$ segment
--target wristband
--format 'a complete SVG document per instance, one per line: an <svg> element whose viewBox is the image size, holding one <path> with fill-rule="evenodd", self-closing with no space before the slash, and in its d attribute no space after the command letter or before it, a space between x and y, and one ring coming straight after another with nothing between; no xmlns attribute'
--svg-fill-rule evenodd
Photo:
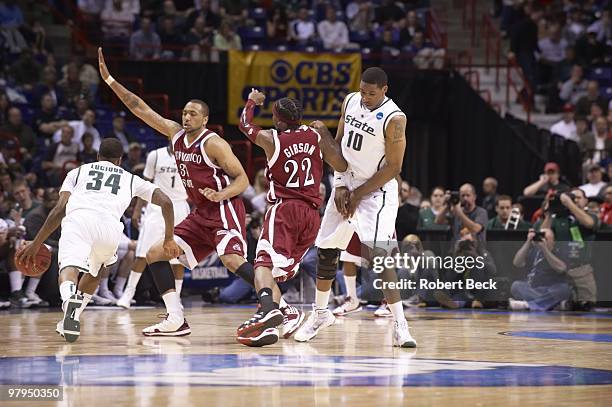
<svg viewBox="0 0 612 407"><path fill-rule="evenodd" d="M341 187L347 187L347 185L348 171L342 172L334 171L334 175L333 186L334 188Z"/></svg>

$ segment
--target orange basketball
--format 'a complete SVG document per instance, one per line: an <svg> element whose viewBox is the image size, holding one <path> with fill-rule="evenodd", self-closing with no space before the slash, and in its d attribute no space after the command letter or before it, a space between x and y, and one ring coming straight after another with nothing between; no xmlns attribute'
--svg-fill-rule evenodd
<svg viewBox="0 0 612 407"><path fill-rule="evenodd" d="M40 248L35 258L34 262L27 265L22 263L18 261L17 256L15 258L15 264L17 268L23 275L31 277L35 277L39 276L48 270L51 263L52 255L47 246L43 244Z"/></svg>

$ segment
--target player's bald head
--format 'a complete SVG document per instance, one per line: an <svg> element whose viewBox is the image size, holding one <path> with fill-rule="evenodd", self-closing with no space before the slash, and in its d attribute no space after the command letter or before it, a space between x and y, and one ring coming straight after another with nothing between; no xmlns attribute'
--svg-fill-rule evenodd
<svg viewBox="0 0 612 407"><path fill-rule="evenodd" d="M98 158L100 161L107 160L115 163L118 161L120 161L123 155L123 146L121 142L116 138L104 138L101 143L98 154Z"/></svg>

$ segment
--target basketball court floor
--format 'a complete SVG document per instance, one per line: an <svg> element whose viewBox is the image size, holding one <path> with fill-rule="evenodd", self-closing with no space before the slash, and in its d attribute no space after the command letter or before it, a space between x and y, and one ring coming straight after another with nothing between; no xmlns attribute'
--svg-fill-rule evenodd
<svg viewBox="0 0 612 407"><path fill-rule="evenodd" d="M264 348L248 348L235 342L235 328L255 310L252 306L213 307L194 302L185 311L193 333L183 338L145 338L139 330L156 321L161 308L122 310L117 308L87 309L82 317L82 335L76 343L68 344L53 331L60 316L60 311L2 311L0 317L3 333L0 337L0 385L63 385L63 401L0 401L0 405L107 406L314 406L383 406L456 405L460 406L533 405L612 405L612 314L527 313L496 311L405 310L419 346L415 351L391 347L391 319L374 319L372 309L340 320L309 343L297 343L292 338Z"/></svg>

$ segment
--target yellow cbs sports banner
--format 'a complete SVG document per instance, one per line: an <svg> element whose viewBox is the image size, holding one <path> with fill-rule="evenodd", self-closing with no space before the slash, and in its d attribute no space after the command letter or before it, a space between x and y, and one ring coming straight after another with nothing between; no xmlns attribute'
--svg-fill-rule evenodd
<svg viewBox="0 0 612 407"><path fill-rule="evenodd" d="M261 126L272 126L272 105L278 98L289 97L299 100L304 108L303 120L306 125L314 120L320 120L330 127L336 127L340 114L342 103L347 94L358 90L361 72L361 57L360 53L350 54L317 54L293 52L241 51L229 51L228 97L228 120L230 124L238 125L241 112L251 88L255 88L266 94L265 104L259 108L255 121Z"/></svg>

